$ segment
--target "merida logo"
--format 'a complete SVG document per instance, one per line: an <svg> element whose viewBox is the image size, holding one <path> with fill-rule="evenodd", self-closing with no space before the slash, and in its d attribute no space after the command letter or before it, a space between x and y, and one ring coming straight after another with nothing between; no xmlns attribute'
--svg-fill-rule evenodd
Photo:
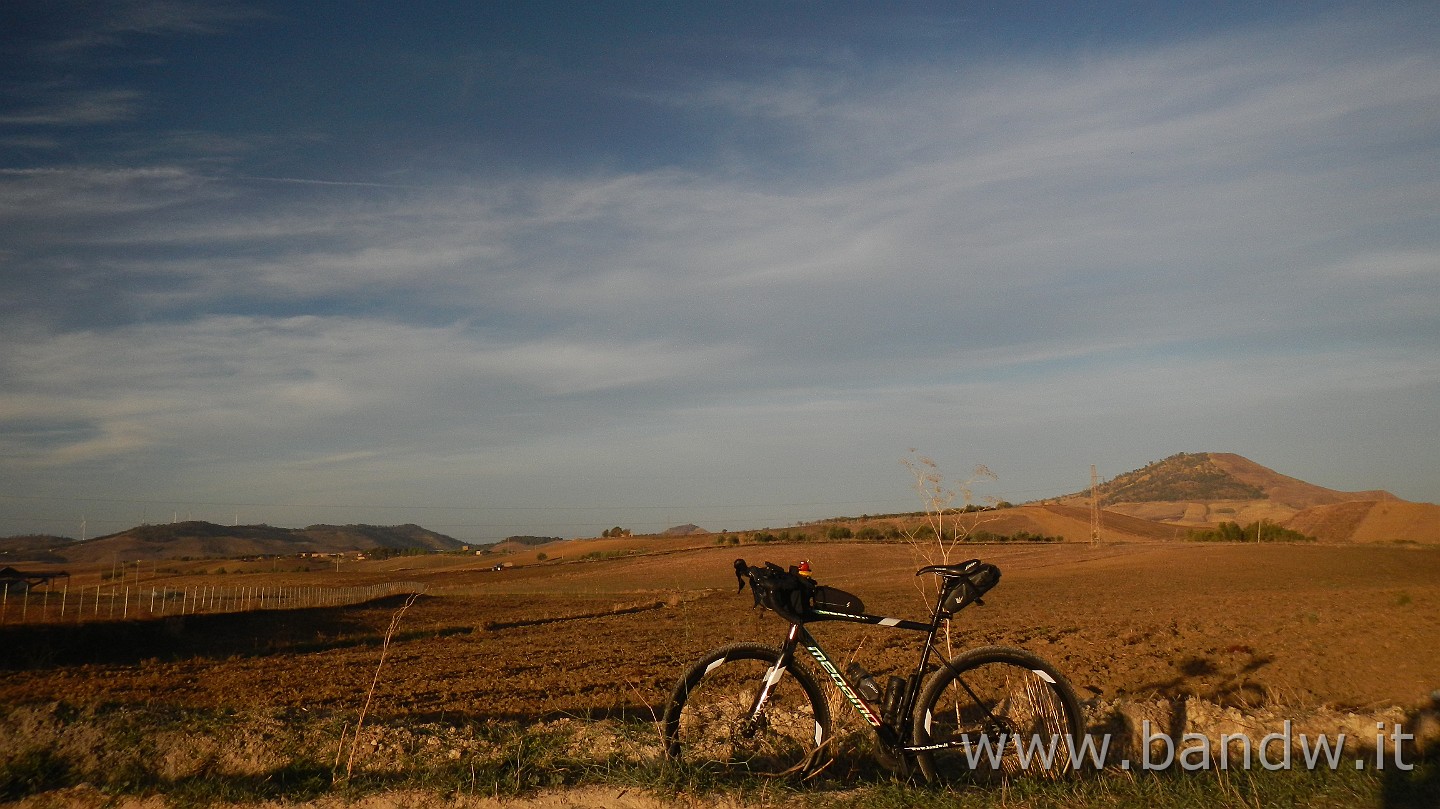
<svg viewBox="0 0 1440 809"><path fill-rule="evenodd" d="M816 646L806 644L805 648L832 679L841 692L852 705L865 719L872 726L879 727L882 723L869 708L863 700L858 696L820 648Z"/></svg>

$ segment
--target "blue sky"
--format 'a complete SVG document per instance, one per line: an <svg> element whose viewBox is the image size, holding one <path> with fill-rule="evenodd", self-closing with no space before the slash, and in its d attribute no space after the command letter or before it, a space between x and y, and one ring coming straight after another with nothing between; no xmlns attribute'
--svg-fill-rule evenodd
<svg viewBox="0 0 1440 809"><path fill-rule="evenodd" d="M0 8L0 533L98 534L172 517L284 525L415 522L469 541L523 534L590 536L613 524L648 532L687 522L730 530L920 506L902 461L913 447L958 479L982 463L998 475L975 494L1020 502L1085 488L1092 463L1107 477L1181 451L1234 451L1286 474L1341 490L1385 488L1406 499L1440 502L1440 7L1434 4L782 3L160 2L20 2Z"/></svg>

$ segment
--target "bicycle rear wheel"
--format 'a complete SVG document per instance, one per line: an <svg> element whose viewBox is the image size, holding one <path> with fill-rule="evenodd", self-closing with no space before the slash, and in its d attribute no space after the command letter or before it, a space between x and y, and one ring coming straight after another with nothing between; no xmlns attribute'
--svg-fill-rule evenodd
<svg viewBox="0 0 1440 809"><path fill-rule="evenodd" d="M928 677L912 717L912 737L917 748L935 747L916 751L916 760L926 779L932 783L968 779L985 783L1018 777L1059 778L1072 771L1071 756L1084 730L1080 706L1068 682L1049 664L1027 651L1002 647L983 647L966 653Z"/></svg>
<svg viewBox="0 0 1440 809"><path fill-rule="evenodd" d="M804 774L820 767L819 754L830 734L830 715L825 695L811 674L792 660L773 682L763 711L753 720L750 713L780 655L779 650L758 644L744 643L719 648L698 661L678 683L665 713L663 733L667 757L692 765L764 775Z"/></svg>

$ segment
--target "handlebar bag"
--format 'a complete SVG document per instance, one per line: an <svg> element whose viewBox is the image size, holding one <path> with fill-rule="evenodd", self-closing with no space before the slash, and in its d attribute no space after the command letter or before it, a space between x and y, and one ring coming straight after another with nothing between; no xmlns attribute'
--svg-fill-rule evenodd
<svg viewBox="0 0 1440 809"><path fill-rule="evenodd" d="M865 610L863 602L859 597L837 588L822 585L815 587L812 602L813 608L853 614L863 614Z"/></svg>
<svg viewBox="0 0 1440 809"><path fill-rule="evenodd" d="M808 619L817 587L812 579L800 575L794 567L787 571L772 563L767 562L765 567L749 566L749 580L757 604L772 610L792 623L803 623Z"/></svg>

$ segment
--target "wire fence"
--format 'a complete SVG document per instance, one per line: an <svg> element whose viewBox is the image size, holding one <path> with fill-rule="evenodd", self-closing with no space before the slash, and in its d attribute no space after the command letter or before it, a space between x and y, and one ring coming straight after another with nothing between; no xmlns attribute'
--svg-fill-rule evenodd
<svg viewBox="0 0 1440 809"><path fill-rule="evenodd" d="M0 585L0 625L144 619L173 615L208 614L268 610L280 610L351 605L399 594L423 593L426 589L423 583L408 581L358 586L331 587L311 586L222 586L200 585L181 587L105 584L72 588L67 584L57 589L34 589Z"/></svg>

